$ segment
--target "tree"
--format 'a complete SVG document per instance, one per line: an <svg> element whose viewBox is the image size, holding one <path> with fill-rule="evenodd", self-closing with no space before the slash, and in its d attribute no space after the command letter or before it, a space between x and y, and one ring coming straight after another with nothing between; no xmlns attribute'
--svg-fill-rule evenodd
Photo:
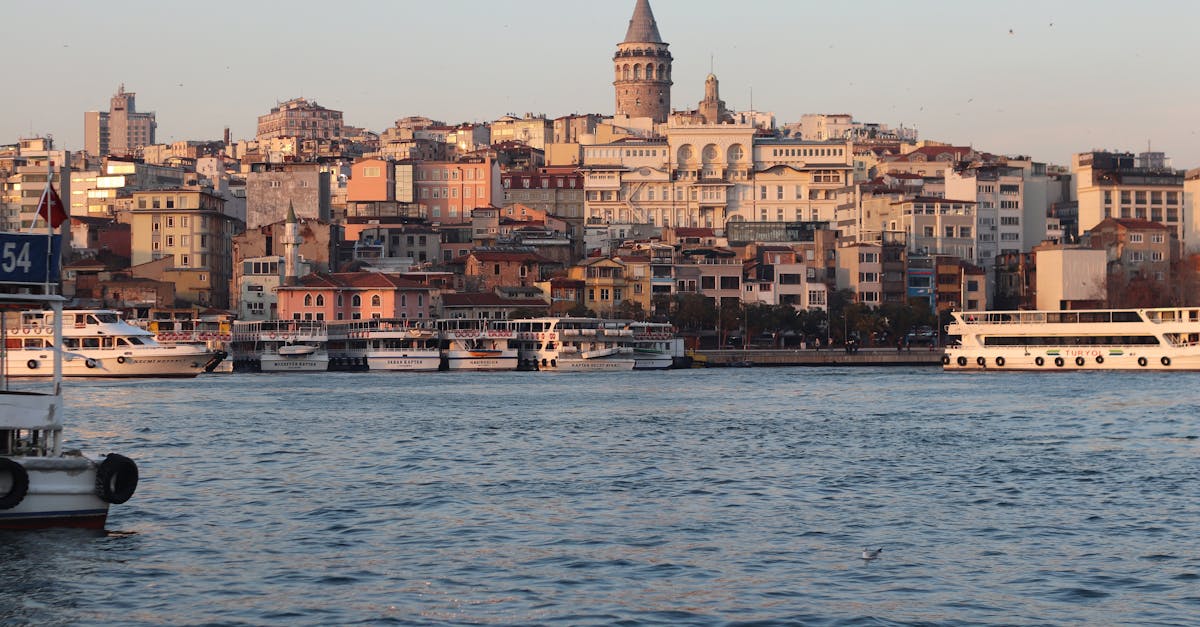
<svg viewBox="0 0 1200 627"><path fill-rule="evenodd" d="M597 315L594 311L589 309L584 304L577 304L566 312L566 316L571 317L597 317Z"/></svg>
<svg viewBox="0 0 1200 627"><path fill-rule="evenodd" d="M621 319L626 319L638 321L644 321L646 318L646 313L640 302L629 300L622 300L620 304L614 312L615 316Z"/></svg>

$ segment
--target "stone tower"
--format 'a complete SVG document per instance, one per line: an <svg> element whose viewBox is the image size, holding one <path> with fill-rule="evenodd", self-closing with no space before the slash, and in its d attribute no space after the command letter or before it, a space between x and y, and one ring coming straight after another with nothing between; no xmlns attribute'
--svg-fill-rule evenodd
<svg viewBox="0 0 1200 627"><path fill-rule="evenodd" d="M715 75L711 73L706 77L705 88L705 98L699 104L698 112L706 124L716 124L728 122L730 118L724 101L719 98L719 82Z"/></svg>
<svg viewBox="0 0 1200 627"><path fill-rule="evenodd" d="M616 114L634 117L650 117L657 123L666 122L670 111L671 68L672 58L667 45L662 40L648 0L638 0L624 40L620 43L614 56L615 76Z"/></svg>

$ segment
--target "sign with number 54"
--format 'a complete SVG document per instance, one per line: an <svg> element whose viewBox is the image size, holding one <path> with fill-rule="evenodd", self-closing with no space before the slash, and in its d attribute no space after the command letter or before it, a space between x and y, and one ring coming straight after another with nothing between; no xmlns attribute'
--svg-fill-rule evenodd
<svg viewBox="0 0 1200 627"><path fill-rule="evenodd" d="M48 237L44 234L5 233L0 233L0 283L16 283L39 284L59 281L59 258L61 246L61 236L55 235Z"/></svg>

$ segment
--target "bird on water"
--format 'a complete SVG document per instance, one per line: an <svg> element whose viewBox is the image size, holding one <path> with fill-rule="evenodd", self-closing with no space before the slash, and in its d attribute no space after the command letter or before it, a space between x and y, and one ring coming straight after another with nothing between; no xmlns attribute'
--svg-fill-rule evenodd
<svg viewBox="0 0 1200 627"><path fill-rule="evenodd" d="M868 548L864 548L861 555L862 559L869 561L874 560L879 558L883 550L882 546L880 549L871 550Z"/></svg>

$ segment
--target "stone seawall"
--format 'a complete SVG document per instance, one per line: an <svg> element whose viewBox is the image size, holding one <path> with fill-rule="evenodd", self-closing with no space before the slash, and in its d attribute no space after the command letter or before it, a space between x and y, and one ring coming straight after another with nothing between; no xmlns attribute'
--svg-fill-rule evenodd
<svg viewBox="0 0 1200 627"><path fill-rule="evenodd" d="M783 366L911 366L940 367L943 351L938 349L931 351L923 347L910 352L891 349L862 349L852 354L839 349L827 350L713 350L696 352L696 366L706 365L710 367Z"/></svg>

